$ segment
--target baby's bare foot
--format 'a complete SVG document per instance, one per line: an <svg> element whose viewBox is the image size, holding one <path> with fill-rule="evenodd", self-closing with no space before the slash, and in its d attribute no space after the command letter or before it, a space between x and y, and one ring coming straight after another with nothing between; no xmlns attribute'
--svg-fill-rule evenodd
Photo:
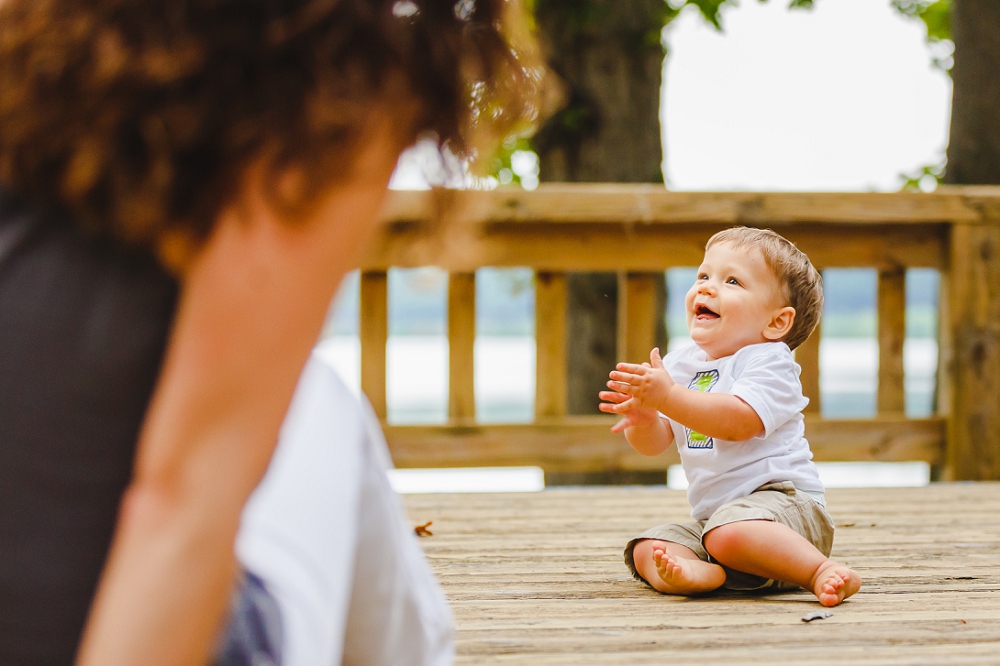
<svg viewBox="0 0 1000 666"><path fill-rule="evenodd" d="M861 588L861 579L857 572L833 561L829 560L819 568L813 578L812 589L822 606L830 607L834 606L856 593Z"/></svg>
<svg viewBox="0 0 1000 666"><path fill-rule="evenodd" d="M665 550L654 546L653 551L653 560L662 585L653 584L656 589L672 594L691 595L709 592L718 588L725 582L726 576L724 570L719 565L698 560L675 557Z"/></svg>

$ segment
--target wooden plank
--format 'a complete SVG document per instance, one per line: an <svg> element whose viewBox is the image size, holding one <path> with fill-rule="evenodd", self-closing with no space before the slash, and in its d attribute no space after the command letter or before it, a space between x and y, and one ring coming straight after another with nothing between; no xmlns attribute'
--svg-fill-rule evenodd
<svg viewBox="0 0 1000 666"><path fill-rule="evenodd" d="M820 365L821 326L817 326L813 332L794 352L796 361L801 367L800 379L804 396L809 399L809 403L804 411L808 414L821 414Z"/></svg>
<svg viewBox="0 0 1000 666"><path fill-rule="evenodd" d="M535 317L536 365L535 415L540 418L564 416L567 410L567 351L566 347L567 281L565 273L538 272L535 276Z"/></svg>
<svg viewBox="0 0 1000 666"><path fill-rule="evenodd" d="M675 450L654 458L643 456L633 451L622 436L609 432L616 419L603 416L581 416L559 419L541 419L531 424L482 424L426 426L386 426L386 434L395 463L398 467L459 467L536 465L553 472L587 472L613 470L659 470L679 461ZM941 418L909 419L898 417L857 420L825 420L807 417L806 432L816 460L882 462L922 461L938 465L943 458L944 422Z"/></svg>
<svg viewBox="0 0 1000 666"><path fill-rule="evenodd" d="M448 332L449 354L449 395L448 412L450 419L475 419L474 357L475 335L476 300L475 273L450 273L448 283Z"/></svg>
<svg viewBox="0 0 1000 666"><path fill-rule="evenodd" d="M877 398L877 410L878 414L905 413L904 352L906 317L906 270L902 265L892 269L880 271L878 277L878 333L879 355Z"/></svg>
<svg viewBox="0 0 1000 666"><path fill-rule="evenodd" d="M663 469L669 461L676 461L676 454L655 458L645 458L634 452L621 435L609 432L616 419L605 416L579 416L559 419L539 419L533 424L504 424L452 426L386 426L386 435L397 467L459 467L536 465L552 472L592 472L619 469Z"/></svg>
<svg viewBox="0 0 1000 666"><path fill-rule="evenodd" d="M619 294L625 296L618 299L618 360L632 363L641 363L649 360L651 350L656 344L656 333L657 319L665 314L656 310L656 282L664 280L663 272L647 273L621 272L619 276ZM664 356L667 350L660 350Z"/></svg>
<svg viewBox="0 0 1000 666"><path fill-rule="evenodd" d="M366 269L436 265L450 271L470 271L483 266L525 266L544 271L610 271L657 272L669 267L699 265L705 243L712 234L731 225L715 223L630 223L622 222L558 223L542 221L517 223L454 223L446 226L419 222L389 225L361 262ZM827 267L862 267L889 268L896 266L943 268L947 262L947 224L890 225L813 223L808 224L766 223L798 245L816 265ZM449 235L461 234L461 243L442 235L446 228Z"/></svg>
<svg viewBox="0 0 1000 666"><path fill-rule="evenodd" d="M900 224L981 221L983 201L1000 200L1000 188L925 193L905 192L882 193L780 192L672 192L659 185L585 183L581 184L544 184L532 192L516 188L455 191L441 190L419 191L391 191L381 216L388 222L426 221L445 212L460 220L482 223L491 222L553 221L557 222L716 223L726 225L763 226L778 223L796 224L822 222L849 224Z"/></svg>
<svg viewBox="0 0 1000 666"><path fill-rule="evenodd" d="M685 492L654 487L557 488L538 493L410 495L403 498L412 524L433 521L434 536L419 540L455 614L458 664L619 665L642 663L693 664L990 664L1000 652L1000 557L1000 484L938 484L919 488L829 489L827 504L837 526L833 557L857 570L865 585L826 620L805 624L801 616L820 607L804 590L781 594L721 594L692 598L662 596L630 577L621 559L626 540L655 524L689 521Z"/></svg>
<svg viewBox="0 0 1000 666"><path fill-rule="evenodd" d="M869 419L824 419L806 416L806 434L816 461L827 462L853 461L860 462L897 462L922 461L932 465L940 464L944 458L945 434L946 428L944 419L937 417L921 419L908 419L899 415L887 415Z"/></svg>
<svg viewBox="0 0 1000 666"><path fill-rule="evenodd" d="M947 462L951 478L962 480L1000 479L1000 324L1000 226L955 225L952 230L951 246L952 256L948 305L952 346L952 362L950 370L951 397Z"/></svg>
<svg viewBox="0 0 1000 666"><path fill-rule="evenodd" d="M383 271L363 271L360 277L360 316L359 314L361 388L368 398L376 414L383 420L386 416L386 348L388 337L388 286L387 273Z"/></svg>

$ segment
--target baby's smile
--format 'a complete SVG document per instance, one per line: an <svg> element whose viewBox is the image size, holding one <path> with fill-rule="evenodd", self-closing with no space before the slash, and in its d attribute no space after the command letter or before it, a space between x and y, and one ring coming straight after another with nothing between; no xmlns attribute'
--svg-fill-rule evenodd
<svg viewBox="0 0 1000 666"><path fill-rule="evenodd" d="M696 304L694 310L694 319L698 321L703 321L719 319L720 315L703 304Z"/></svg>

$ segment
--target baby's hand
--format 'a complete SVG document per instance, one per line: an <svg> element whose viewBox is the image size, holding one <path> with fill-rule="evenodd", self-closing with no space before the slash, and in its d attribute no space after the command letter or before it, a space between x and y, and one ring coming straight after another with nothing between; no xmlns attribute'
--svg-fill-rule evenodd
<svg viewBox="0 0 1000 666"><path fill-rule="evenodd" d="M599 404L599 409L605 412L623 415L621 419L611 428L611 432L618 433L632 427L647 427L654 424L660 418L656 410L647 408L627 406L629 404L634 404L634 401L629 395L615 391L600 391L599 396L603 402Z"/></svg>
<svg viewBox="0 0 1000 666"><path fill-rule="evenodd" d="M621 410L605 410L620 413L637 408L646 408L658 411L663 410L674 382L664 367L657 347L650 352L650 363L637 364L618 363L616 371L611 372L608 387L617 392L631 397L617 405Z"/></svg>

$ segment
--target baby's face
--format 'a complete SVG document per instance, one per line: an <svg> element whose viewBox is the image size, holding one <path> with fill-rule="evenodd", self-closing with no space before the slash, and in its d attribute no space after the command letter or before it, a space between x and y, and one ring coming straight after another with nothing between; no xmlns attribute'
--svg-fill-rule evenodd
<svg viewBox="0 0 1000 666"><path fill-rule="evenodd" d="M758 250L743 248L737 249L726 243L718 243L707 250L693 286L687 293L685 301L688 327L693 341L706 352L710 360L729 356L745 346L774 339L773 323L776 316L784 307L780 284Z"/></svg>

